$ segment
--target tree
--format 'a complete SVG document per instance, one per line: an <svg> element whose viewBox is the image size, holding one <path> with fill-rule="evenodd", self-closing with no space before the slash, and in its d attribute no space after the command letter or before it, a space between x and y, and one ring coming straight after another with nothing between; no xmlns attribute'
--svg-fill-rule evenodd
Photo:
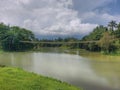
<svg viewBox="0 0 120 90"><path fill-rule="evenodd" d="M33 48L33 44L28 43L24 43L20 41L31 41L35 39L34 34L30 31L23 28L22 28L15 26L14 27L10 27L10 30L5 33L5 36L4 34L1 44L2 42L2 47L4 50L11 51L16 51L27 50Z"/></svg>
<svg viewBox="0 0 120 90"><path fill-rule="evenodd" d="M87 41L94 40L100 40L100 39L103 35L104 32L106 32L107 28L101 25L99 26L98 26L88 35L82 38L84 39L81 39Z"/></svg>
<svg viewBox="0 0 120 90"><path fill-rule="evenodd" d="M111 52L110 51L110 47L112 46L113 39L113 35L112 37L108 31L106 32L105 32L103 36L98 43L100 45L101 49L107 53Z"/></svg>
<svg viewBox="0 0 120 90"><path fill-rule="evenodd" d="M115 30L113 29L117 27L117 25L116 21L111 20L113 21L109 22L108 26L112 32L113 31Z"/></svg>
<svg viewBox="0 0 120 90"><path fill-rule="evenodd" d="M115 34L116 38L120 38L120 22L117 26L117 29L114 34Z"/></svg>
<svg viewBox="0 0 120 90"><path fill-rule="evenodd" d="M7 31L10 30L9 24L8 26L3 23L0 23L0 40L2 40Z"/></svg>

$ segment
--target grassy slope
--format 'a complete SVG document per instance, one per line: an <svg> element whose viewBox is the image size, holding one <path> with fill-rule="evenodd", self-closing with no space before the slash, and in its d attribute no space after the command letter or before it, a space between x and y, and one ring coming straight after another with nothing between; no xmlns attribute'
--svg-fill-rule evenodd
<svg viewBox="0 0 120 90"><path fill-rule="evenodd" d="M64 83L60 81L46 77L41 76L39 75L35 75L37 74L27 72L21 69L15 68L5 67L1 68L3 67L0 67L0 90L81 90L77 88L66 83Z"/></svg>

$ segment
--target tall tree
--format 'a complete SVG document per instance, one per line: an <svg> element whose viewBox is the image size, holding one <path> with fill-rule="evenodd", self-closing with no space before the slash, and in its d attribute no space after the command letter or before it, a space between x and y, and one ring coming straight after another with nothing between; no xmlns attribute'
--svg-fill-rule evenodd
<svg viewBox="0 0 120 90"><path fill-rule="evenodd" d="M100 45L101 49L107 53L109 53L110 47L113 41L113 35L112 37L108 31L106 32L105 32L103 36L98 43Z"/></svg>
<svg viewBox="0 0 120 90"><path fill-rule="evenodd" d="M117 25L116 21L113 21L113 20L109 22L108 26L111 31L114 31L114 28L118 27L117 26Z"/></svg>

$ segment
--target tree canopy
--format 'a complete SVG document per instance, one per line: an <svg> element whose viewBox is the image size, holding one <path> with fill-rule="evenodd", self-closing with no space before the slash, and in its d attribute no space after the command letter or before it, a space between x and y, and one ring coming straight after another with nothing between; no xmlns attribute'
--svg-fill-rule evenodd
<svg viewBox="0 0 120 90"><path fill-rule="evenodd" d="M91 40L101 40L99 39L103 36L104 32L108 29L107 28L101 25L99 26L98 26L88 35L84 37L83 38L82 40L90 41Z"/></svg>
<svg viewBox="0 0 120 90"><path fill-rule="evenodd" d="M96 27L89 35L84 36L82 40L91 41L89 40L93 41L91 40L95 41L95 40L99 42L93 45L92 43L88 43L87 45L85 45L87 44L83 45L85 49L90 50L95 50L93 51L99 50L97 51L101 50L99 51L104 51L108 53L112 52L116 50L119 50L120 48L120 23L117 24L116 21L111 20L113 21L109 22L107 27L101 25ZM91 47L94 48L95 46L95 49L90 49Z"/></svg>
<svg viewBox="0 0 120 90"><path fill-rule="evenodd" d="M1 47L3 50L12 51L18 51L31 49L33 46L32 44L24 43L20 42L23 41L31 41L35 40L35 38L34 34L30 31L26 29L18 27L19 26L13 26L11 27L6 25L2 23L0 25L0 39Z"/></svg>
<svg viewBox="0 0 120 90"><path fill-rule="evenodd" d="M43 39L41 40L37 40L40 42L72 42L77 41L75 42L84 41L96 41L99 43L92 42L94 43L87 42L89 43L80 43L79 45L74 43L65 44L61 44L57 45L57 44L52 45L48 43L46 44L40 44L40 47L62 47L77 48L81 48L86 49L92 51L103 51L112 52L116 50L120 50L120 23L116 23L116 21L111 20L113 21L109 22L107 26L100 25L95 28L94 29L90 34L85 36L80 40L73 37L64 38L60 38L52 40ZM17 26L13 26L5 25L4 23L0 23L0 45L3 50L12 51L21 51L31 49L35 46L31 43L25 43L21 41L32 41L36 40L35 36L34 35L31 31L24 28L21 28Z"/></svg>

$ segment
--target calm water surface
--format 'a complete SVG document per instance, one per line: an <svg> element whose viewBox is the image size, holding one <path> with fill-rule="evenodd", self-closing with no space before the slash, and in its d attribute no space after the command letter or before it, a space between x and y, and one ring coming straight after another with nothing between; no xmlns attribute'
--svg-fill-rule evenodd
<svg viewBox="0 0 120 90"><path fill-rule="evenodd" d="M97 53L92 53L81 50L68 50L50 49L44 49L40 51L42 52L28 52L10 53L0 53L0 64L3 64L9 66L13 66L22 68L28 71L33 72L47 76L59 79L63 81L65 81L73 85L84 88L84 90L120 90L120 56L111 56L101 55Z"/></svg>

